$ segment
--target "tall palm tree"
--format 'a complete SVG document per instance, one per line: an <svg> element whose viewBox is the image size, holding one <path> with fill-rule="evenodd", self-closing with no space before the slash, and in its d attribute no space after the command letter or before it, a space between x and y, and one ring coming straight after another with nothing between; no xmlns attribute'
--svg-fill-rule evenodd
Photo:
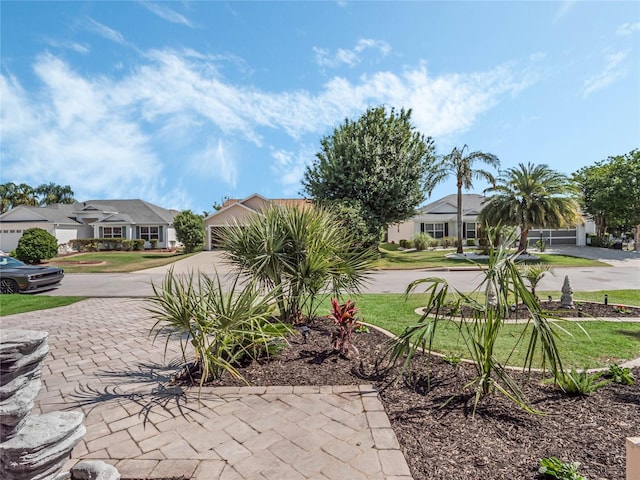
<svg viewBox="0 0 640 480"><path fill-rule="evenodd" d="M500 224L516 226L520 228L518 252L525 252L527 247L529 230L533 228L567 228L574 225L580 221L580 217L578 204L570 195L576 192L576 187L567 176L558 172L543 164L537 165L520 163L517 167L511 168L499 176L496 184L486 191L494 193L483 209L479 217L480 221L494 225Z"/></svg>
<svg viewBox="0 0 640 480"><path fill-rule="evenodd" d="M463 254L463 212L462 189L468 190L473 187L473 179L485 179L493 185L496 182L494 176L486 170L473 168L475 162L480 161L494 168L499 168L500 162L496 156L490 153L486 153L479 151L468 153L468 147L466 144L460 149L454 147L450 154L446 155L442 158L443 162L441 169L436 175L438 183L451 175L455 175L457 187L457 253Z"/></svg>
<svg viewBox="0 0 640 480"><path fill-rule="evenodd" d="M36 188L35 192L40 198L39 205L42 206L53 205L58 203L67 204L71 204L75 202L73 191L69 185L63 186L51 182L48 184L43 184Z"/></svg>

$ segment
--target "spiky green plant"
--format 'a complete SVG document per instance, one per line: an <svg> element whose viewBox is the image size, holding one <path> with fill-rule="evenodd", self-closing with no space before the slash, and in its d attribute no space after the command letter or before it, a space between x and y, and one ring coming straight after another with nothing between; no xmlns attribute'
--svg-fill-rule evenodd
<svg viewBox="0 0 640 480"><path fill-rule="evenodd" d="M276 290L280 319L285 322L297 319L303 314L309 316L314 315L319 303L325 296L356 293L365 280L367 272L378 255L373 250L354 247L354 241L349 231L327 210L318 206L301 208L272 205L259 214L249 217L245 225L236 224L224 229L220 242L227 260L241 273L255 279L262 288Z"/></svg>
<svg viewBox="0 0 640 480"><path fill-rule="evenodd" d="M536 291L537 286L547 273L550 272L550 266L541 264L532 264L524 267L522 271L522 275L529 283L531 290L532 295L539 301Z"/></svg>
<svg viewBox="0 0 640 480"><path fill-rule="evenodd" d="M528 326L514 344L514 351L521 343L526 342L526 352L523 369L530 372L534 358L539 354L544 364L554 375L563 370L560 352L556 341L559 330L569 334L558 325L559 319L550 316L542 309L532 293L528 290L520 271L515 262L517 257L512 255L506 247L514 240L512 235L498 247L489 249L489 257L483 279L472 293L463 293L451 288L445 279L437 278L425 278L413 282L406 288L406 296L422 285L427 284L428 301L424 313L417 324L407 328L397 339L390 351L391 362L395 363L404 358L403 371L409 367L414 354L422 346L430 355L438 325L444 322L455 322L469 355L475 366L477 374L463 389L473 388L475 392L474 411L480 399L497 390L527 411L535 411L529 405L525 396L505 367L508 357L503 365L494 355L494 348L500 337L505 320L509 318L510 296L518 297L528 310ZM447 299L451 290L454 298L452 302ZM490 232L489 238L495 238L494 232Z"/></svg>
<svg viewBox="0 0 640 480"><path fill-rule="evenodd" d="M197 277L193 275L179 276L170 271L164 278L160 286L153 284L154 296L149 299L150 304L147 309L156 321L151 330L155 342L159 335L165 335L165 355L171 339L178 339L185 366L192 361L200 373L200 385L212 379L218 379L226 372L244 381L237 368L238 362L245 358L254 358L271 353L275 342L284 341L284 336L293 330L287 325L273 320L275 293L271 292L263 293L253 282L240 286L238 275L223 284L217 273L213 278L201 273Z"/></svg>

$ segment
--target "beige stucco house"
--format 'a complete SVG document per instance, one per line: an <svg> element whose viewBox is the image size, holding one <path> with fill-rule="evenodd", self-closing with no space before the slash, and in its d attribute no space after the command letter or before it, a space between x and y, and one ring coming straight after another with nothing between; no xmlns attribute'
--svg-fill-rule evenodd
<svg viewBox="0 0 640 480"><path fill-rule="evenodd" d="M389 242L399 243L401 239L411 240L415 235L424 232L437 239L445 237L452 237L457 238L457 194L451 194L424 206L419 209L415 216L405 222L388 226L387 237ZM534 229L529 232L529 241L535 241L541 238L550 246L557 245L576 245L580 246L586 244L586 234L595 232L595 224L586 217L584 223L568 229ZM479 194L463 194L463 239L477 238L480 225L477 218L488 198Z"/></svg>
<svg viewBox="0 0 640 480"><path fill-rule="evenodd" d="M219 210L208 216L204 219L206 234L205 244L204 249L211 250L215 248L217 233L219 230L231 225L237 224L241 225L245 224L250 216L258 215L271 204L286 205L292 205L303 208L312 204L311 200L301 199L268 199L259 194L255 193L243 199L230 199L226 201Z"/></svg>

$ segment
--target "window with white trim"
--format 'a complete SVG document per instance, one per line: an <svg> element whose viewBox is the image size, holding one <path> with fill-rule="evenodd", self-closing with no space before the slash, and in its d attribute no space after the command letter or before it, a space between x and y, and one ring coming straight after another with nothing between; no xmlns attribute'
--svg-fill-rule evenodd
<svg viewBox="0 0 640 480"><path fill-rule="evenodd" d="M153 239L160 240L160 227L156 226L140 226L139 229L139 238L149 241Z"/></svg>
<svg viewBox="0 0 640 480"><path fill-rule="evenodd" d="M465 237L463 237L469 239L473 239L477 238L478 223L474 222L466 222L465 225L465 233L464 231Z"/></svg>
<svg viewBox="0 0 640 480"><path fill-rule="evenodd" d="M102 229L102 238L124 238L123 233L123 228L121 227L101 227Z"/></svg>
<svg viewBox="0 0 640 480"><path fill-rule="evenodd" d="M430 235L434 238L443 238L445 235L445 223L421 223L421 233L426 233Z"/></svg>

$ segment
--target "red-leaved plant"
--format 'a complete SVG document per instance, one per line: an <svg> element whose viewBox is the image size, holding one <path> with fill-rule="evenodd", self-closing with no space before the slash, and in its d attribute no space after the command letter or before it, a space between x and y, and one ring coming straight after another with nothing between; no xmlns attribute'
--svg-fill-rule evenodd
<svg viewBox="0 0 640 480"><path fill-rule="evenodd" d="M348 359L350 350L353 350L358 356L359 354L357 349L352 343L353 330L356 323L356 314L357 310L354 303L350 300L341 305L336 298L331 299L332 310L329 316L333 321L336 327L332 339L333 348Z"/></svg>

